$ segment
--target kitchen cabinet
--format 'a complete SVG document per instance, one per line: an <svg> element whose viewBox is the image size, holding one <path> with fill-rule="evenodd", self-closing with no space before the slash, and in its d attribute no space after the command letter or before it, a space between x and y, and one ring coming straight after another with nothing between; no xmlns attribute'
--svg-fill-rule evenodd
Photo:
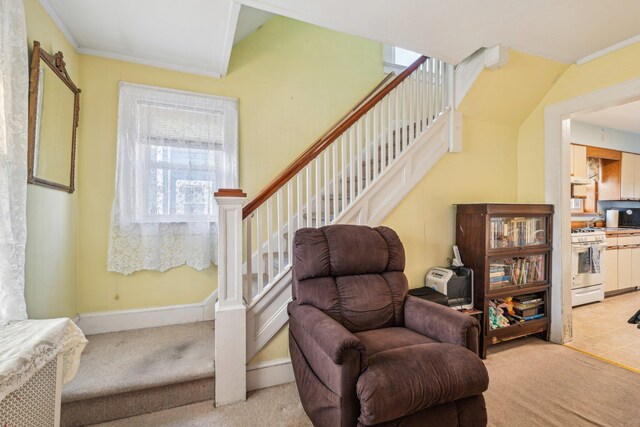
<svg viewBox="0 0 640 427"><path fill-rule="evenodd" d="M587 146L575 145L571 144L571 176L578 178L587 178Z"/></svg>
<svg viewBox="0 0 640 427"><path fill-rule="evenodd" d="M618 289L618 249L611 249L607 248L604 255L604 276L605 292L614 291ZM609 238L607 238L607 243L609 246Z"/></svg>
<svg viewBox="0 0 640 427"><path fill-rule="evenodd" d="M633 248L632 251L632 263L631 267L632 271L632 286L640 286L640 248Z"/></svg>
<svg viewBox="0 0 640 427"><path fill-rule="evenodd" d="M604 256L605 292L620 290L640 286L640 234L635 235L625 235L617 237L607 236L606 241L607 249Z"/></svg>
<svg viewBox="0 0 640 427"><path fill-rule="evenodd" d="M621 156L620 192L620 199L640 199L640 155L629 153L625 153L623 152Z"/></svg>
<svg viewBox="0 0 640 427"><path fill-rule="evenodd" d="M628 248L619 248L617 252L618 252L618 261L617 259L618 267L618 276L617 285L616 289L623 289L628 288L632 286L632 249Z"/></svg>

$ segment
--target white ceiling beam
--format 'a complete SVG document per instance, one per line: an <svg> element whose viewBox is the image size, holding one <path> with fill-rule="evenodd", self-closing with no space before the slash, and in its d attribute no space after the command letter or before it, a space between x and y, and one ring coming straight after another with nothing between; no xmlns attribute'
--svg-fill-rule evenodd
<svg viewBox="0 0 640 427"><path fill-rule="evenodd" d="M227 22L227 25L223 47L220 59L220 76L225 76L227 73L237 26L241 7L241 4L234 1L231 1Z"/></svg>

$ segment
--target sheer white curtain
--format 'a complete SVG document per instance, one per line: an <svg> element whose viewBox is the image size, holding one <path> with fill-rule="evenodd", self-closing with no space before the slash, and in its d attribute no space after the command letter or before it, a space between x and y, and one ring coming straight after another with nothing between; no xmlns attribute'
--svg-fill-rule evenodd
<svg viewBox="0 0 640 427"><path fill-rule="evenodd" d="M119 97L116 186L112 211L108 266L109 271L129 274L139 270L165 271L173 267L186 264L201 271L217 260L217 208L213 194L219 188L236 188L238 183L237 149L237 100L233 99L146 86L121 83Z"/></svg>
<svg viewBox="0 0 640 427"><path fill-rule="evenodd" d="M26 29L23 2L14 0L0 0L0 324L10 321L26 319L26 306L24 298L24 279L26 228L27 126L28 92L28 57Z"/></svg>

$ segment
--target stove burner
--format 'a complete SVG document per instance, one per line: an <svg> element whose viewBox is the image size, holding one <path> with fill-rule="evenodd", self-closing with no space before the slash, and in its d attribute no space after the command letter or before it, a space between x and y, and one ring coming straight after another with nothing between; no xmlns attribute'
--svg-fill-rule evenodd
<svg viewBox="0 0 640 427"><path fill-rule="evenodd" d="M572 228L571 233L590 233L598 231L602 231L601 230L594 228L588 227L584 227L586 228L581 228L573 229Z"/></svg>

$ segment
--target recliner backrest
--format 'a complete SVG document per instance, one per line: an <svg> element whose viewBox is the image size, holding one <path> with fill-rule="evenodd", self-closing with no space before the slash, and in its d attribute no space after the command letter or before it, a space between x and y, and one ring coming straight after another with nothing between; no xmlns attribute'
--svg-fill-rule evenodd
<svg viewBox="0 0 640 427"><path fill-rule="evenodd" d="M374 228L355 225L330 225L319 229L311 228L300 229L296 232L293 244L293 298L299 304L309 304L318 308L341 323L352 332L395 326L403 326L403 304L408 289L407 280L404 274L405 261L404 248L397 234L391 229L383 226Z"/></svg>

